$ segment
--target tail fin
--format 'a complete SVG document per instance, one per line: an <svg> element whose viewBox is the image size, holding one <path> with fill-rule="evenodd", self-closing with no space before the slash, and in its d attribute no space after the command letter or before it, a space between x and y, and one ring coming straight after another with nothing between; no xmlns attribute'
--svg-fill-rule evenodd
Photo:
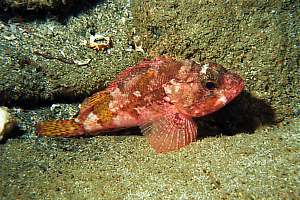
<svg viewBox="0 0 300 200"><path fill-rule="evenodd" d="M36 132L39 137L39 135L48 136L67 137L77 136L84 135L85 133L85 131L83 125L79 123L75 122L74 118L70 120L65 120L47 121L39 122L36 127Z"/></svg>

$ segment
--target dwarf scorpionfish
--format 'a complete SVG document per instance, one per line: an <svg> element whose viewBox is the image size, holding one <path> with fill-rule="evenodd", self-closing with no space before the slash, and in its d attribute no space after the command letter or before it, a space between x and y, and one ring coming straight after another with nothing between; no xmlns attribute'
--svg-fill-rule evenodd
<svg viewBox="0 0 300 200"><path fill-rule="evenodd" d="M200 117L216 111L221 108L236 97L243 90L244 84L242 79L237 75L228 71L219 64L208 62L198 63L192 60L177 60L167 56L159 57L153 60L145 60L132 67L128 68L119 74L116 80L109 85L105 90L100 91L89 97L82 103L79 115L75 118L67 120L46 121L38 123L37 128L37 135L50 136L59 136L66 137L86 135L96 135L116 129L139 126L144 134L148 137L150 144L158 153L176 150L187 145L196 140L197 134L197 127L192 117Z"/></svg>

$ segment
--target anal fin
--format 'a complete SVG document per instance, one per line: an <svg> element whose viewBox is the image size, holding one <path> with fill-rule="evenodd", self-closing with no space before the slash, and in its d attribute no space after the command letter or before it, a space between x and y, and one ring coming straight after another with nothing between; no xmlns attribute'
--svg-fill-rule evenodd
<svg viewBox="0 0 300 200"><path fill-rule="evenodd" d="M85 133L85 131L83 125L79 123L75 122L74 118L70 120L61 120L47 121L39 122L36 127L36 132L39 137L39 135L46 136L68 137L84 135Z"/></svg>
<svg viewBox="0 0 300 200"><path fill-rule="evenodd" d="M191 118L184 115L180 113L171 113L173 114L168 114L153 122L149 124L145 125L141 127L142 132L148 137L151 147L155 149L156 152L161 153L172 151L179 149L187 145L196 140L197 134L197 127L195 123Z"/></svg>

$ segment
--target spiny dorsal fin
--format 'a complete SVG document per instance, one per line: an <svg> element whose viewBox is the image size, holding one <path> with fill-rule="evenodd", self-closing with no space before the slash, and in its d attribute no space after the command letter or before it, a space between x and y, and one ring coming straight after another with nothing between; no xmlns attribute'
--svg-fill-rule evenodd
<svg viewBox="0 0 300 200"><path fill-rule="evenodd" d="M135 66L126 68L126 69L119 73L115 80L116 81L111 82L107 88L108 91L111 91L118 87L119 84L122 83L126 82L133 77L134 77L142 73L144 73L150 68L156 67L160 65L167 65L168 63L172 63L176 60L174 58L167 56L160 56L162 57L157 57L153 60L145 59L137 64Z"/></svg>

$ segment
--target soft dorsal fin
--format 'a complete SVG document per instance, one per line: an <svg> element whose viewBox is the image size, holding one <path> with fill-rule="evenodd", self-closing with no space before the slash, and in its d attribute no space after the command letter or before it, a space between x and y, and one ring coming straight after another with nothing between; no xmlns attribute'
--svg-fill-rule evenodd
<svg viewBox="0 0 300 200"><path fill-rule="evenodd" d="M87 98L83 101L80 106L80 118L83 118L93 110L95 106L100 105L104 105L108 104L112 97L111 96L108 91L100 91Z"/></svg>
<svg viewBox="0 0 300 200"><path fill-rule="evenodd" d="M187 145L196 140L197 134L197 127L195 123L191 118L180 113L171 113L173 114L168 114L153 122L145 125L141 127L143 133L148 137L151 147L155 149L156 152L160 153L167 152L179 149Z"/></svg>

